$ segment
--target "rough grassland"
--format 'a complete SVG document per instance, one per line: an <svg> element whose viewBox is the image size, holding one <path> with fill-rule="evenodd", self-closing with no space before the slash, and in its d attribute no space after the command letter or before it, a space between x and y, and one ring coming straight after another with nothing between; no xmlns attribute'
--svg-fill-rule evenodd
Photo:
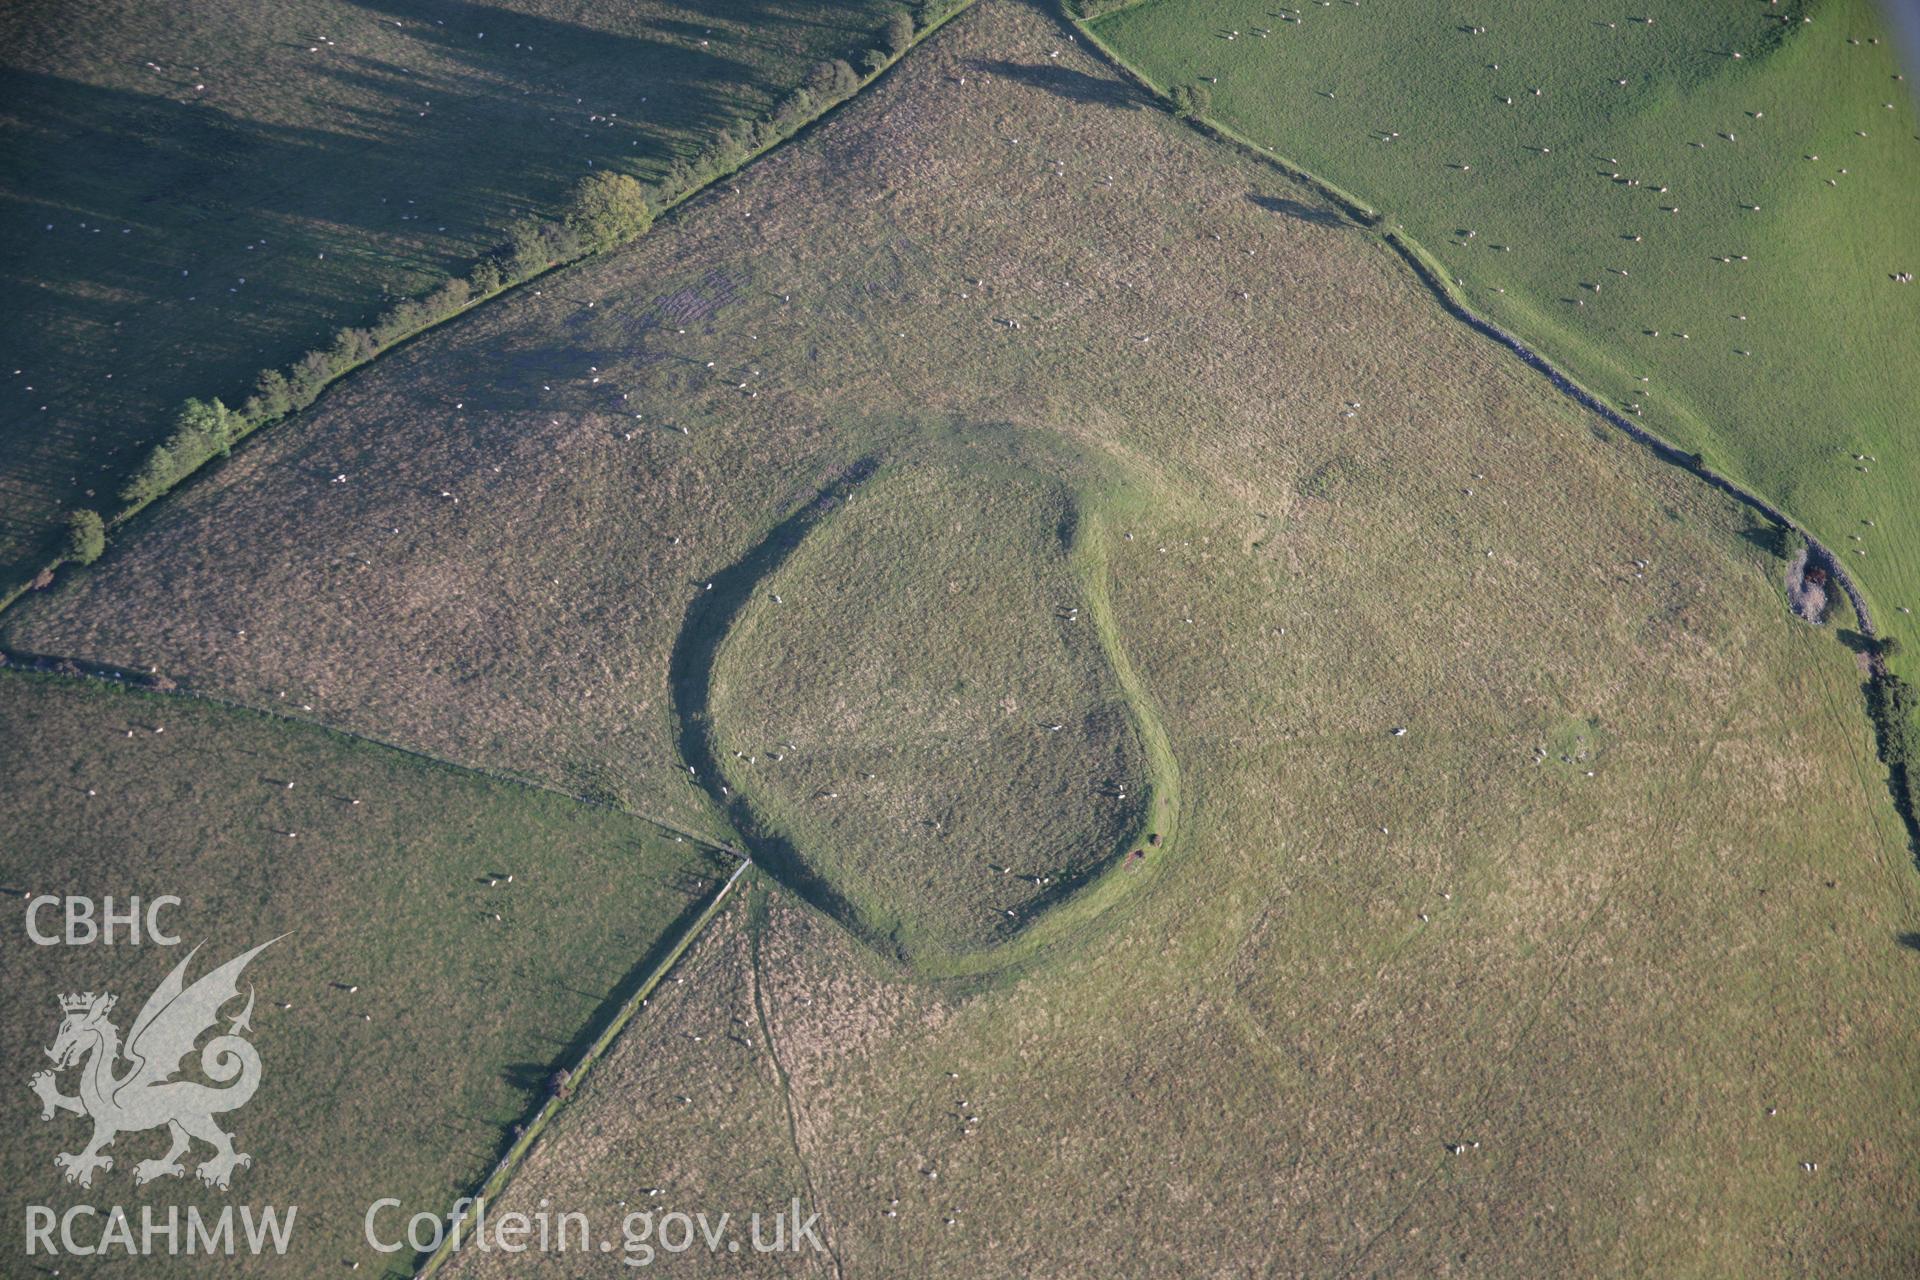
<svg viewBox="0 0 1920 1280"><path fill-rule="evenodd" d="M961 457L875 478L755 591L755 603L726 642L714 671L712 710L721 766L762 826L782 833L903 952L976 949L1011 937L1047 905L1146 838L1148 762L1070 558L1082 514L1079 501L1060 481L993 460Z"/></svg>
<svg viewBox="0 0 1920 1280"><path fill-rule="evenodd" d="M284 1260L249 1265L274 1275L320 1275L348 1253L380 1262L360 1243L365 1207L386 1194L438 1213L480 1179L558 1066L574 1061L618 988L727 869L724 863L626 816L445 768L323 731L208 705L11 672L0 679L0 821L6 945L0 952L0 1017L13 1125L0 1165L9 1235L1 1271L25 1275L48 1259L23 1260L23 1205L197 1205L214 1214L224 1202L299 1206L292 1247ZM255 1164L236 1173L231 1196L201 1189L191 1170L207 1149L195 1145L186 1178L133 1189L134 1164L164 1153L164 1132L127 1132L107 1150L116 1163L86 1190L63 1184L54 1153L82 1149L92 1125L66 1113L43 1125L26 1086L62 1020L57 996L74 990L114 991L123 1035L154 985L197 943L191 977L284 933L245 973L257 993L252 1038L264 1062L259 1093L225 1120ZM160 918L183 946L41 947L26 940L26 893L184 898ZM140 1263L153 1275L203 1275L203 1261L159 1258ZM485 878L512 873L513 884L488 888Z"/></svg>
<svg viewBox="0 0 1920 1280"><path fill-rule="evenodd" d="M338 326L366 323L393 297L417 295L497 244L513 219L551 214L560 195L597 166L653 179L729 125L761 115L822 57L852 57L875 42L886 9L876 0L727 0L717 3L520 0L480 6L443 0L212 2L158 6L127 0L30 0L0 10L0 274L12 300L0 325L6 360L0 422L0 592L41 567L67 508L113 509L120 484L185 396L219 396L236 405L255 374L324 344Z"/></svg>
<svg viewBox="0 0 1920 1280"><path fill-rule="evenodd" d="M1920 401L1920 288L1893 278L1920 269L1920 150L1912 90L1920 68L1901 69L1871 0L1799 0L1771 7L1737 0L1657 0L1629 10L1595 0L1562 0L1506 14L1456 0L1309 7L1292 23L1263 0L1153 0L1100 21L1098 33L1160 85L1211 78L1215 119L1363 198L1441 258L1474 305L1656 431L1766 495L1837 549L1877 603L1876 622L1914 649L1920 594L1920 455L1912 439L1912 406Z"/></svg>
<svg viewBox="0 0 1920 1280"><path fill-rule="evenodd" d="M637 1200L663 1186L680 1209L751 1210L800 1183L826 1212L845 1274L1062 1275L1250 1270L1302 1274L1886 1274L1916 1249L1912 1008L1917 884L1867 733L1852 656L1791 616L1745 512L1623 442L1440 311L1387 250L1260 166L1151 111L1041 11L991 0L942 32L853 107L622 253L412 346L176 498L91 572L8 617L7 644L159 667L202 685L620 798L636 808L716 822L714 778L687 779L672 662L705 591L866 458L900 459L926 423L1060 440L1130 476L1137 496L1101 536L1113 630L1179 768L1178 834L1096 921L986 980L910 984L781 884L761 923L729 947L728 1002L634 1022L610 1071L567 1111L513 1195ZM833 663L824 636L790 661Z"/></svg>
<svg viewBox="0 0 1920 1280"><path fill-rule="evenodd" d="M1391 857L1372 886L1349 873L1345 833L1313 820L1278 835L1258 796L1215 796L1247 845L1212 842L1192 855L1224 891L1170 882L1089 951L1012 988L960 999L879 978L842 933L779 894L757 927L737 902L685 961L685 982L632 1030L492 1211L577 1210L618 1246L625 1215L733 1214L735 1229L798 1196L820 1219L833 1258L661 1252L653 1264L690 1275L1518 1275L1897 1275L1914 1250L1911 1061L1901 1061L1914 962L1884 932L1912 903L1909 866L1873 854L1882 837L1858 820L1867 796L1844 768L1803 780L1840 786L1819 838L1796 838L1799 814L1782 813L1758 849L1730 849L1715 828L1788 752L1846 753L1849 728L1824 706L1831 672L1785 694L1801 724L1747 714L1693 761L1692 784L1633 823L1647 856L1593 864L1594 841L1551 819L1525 818L1534 857ZM578 1275L578 1257L503 1259L465 1253L471 1275Z"/></svg>
<svg viewBox="0 0 1920 1280"><path fill-rule="evenodd" d="M645 1265L667 1272L700 1274L704 1256L667 1253L651 1238L659 1217L676 1209L733 1214L741 1249L720 1259L728 1274L780 1274L796 1265L796 1257L764 1258L751 1247L750 1214L763 1215L762 1240L771 1240L771 1216L788 1212L797 1197L811 1214L816 1203L784 1087L782 1061L768 1051L767 990L752 919L765 911L736 900L722 910L579 1094L539 1142L493 1213L537 1211L537 1199L547 1197L550 1211L586 1214L594 1239L613 1239L617 1259L597 1263L609 1273ZM512 1276L531 1270L575 1275L583 1264L577 1252L540 1259L486 1255L472 1248L456 1252L445 1276ZM802 1267L823 1261L804 1251Z"/></svg>

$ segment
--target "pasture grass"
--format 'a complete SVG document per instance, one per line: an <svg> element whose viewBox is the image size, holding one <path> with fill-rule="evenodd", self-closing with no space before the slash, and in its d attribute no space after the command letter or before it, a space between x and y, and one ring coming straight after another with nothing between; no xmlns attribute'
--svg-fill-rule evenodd
<svg viewBox="0 0 1920 1280"><path fill-rule="evenodd" d="M984 950L1014 937L1049 909L1146 846L1156 787L1124 690L1109 666L1089 589L1075 560L1099 502L980 432L927 458L907 454L853 489L782 564L758 582L711 671L714 755L742 804L741 825L783 838L854 906L867 934L909 958Z"/></svg>
<svg viewBox="0 0 1920 1280"><path fill-rule="evenodd" d="M966 635L993 635L1064 570L1030 521L964 519L1112 475L1068 562L1102 637L1099 688L1119 688L1175 832L1171 856L1052 909L1087 912L1040 946L1003 941L989 969L953 972L864 946L847 869L761 868L758 899L731 903L532 1151L505 1195L519 1207L755 1210L799 1193L823 1211L844 1274L1083 1275L1252 1269L1317 1274L1885 1274L1915 1250L1910 1008L1920 890L1868 736L1854 656L1787 613L1774 538L1741 507L1648 456L1448 317L1383 243L1271 168L1175 123L1034 5L984 0L837 117L666 219L639 244L429 335L174 497L92 567L6 615L6 644L136 667L719 831L761 773L686 772L707 709L719 754L763 746L753 715L788 735L838 711L805 667L860 659L826 640L834 607L857 639L871 607L807 574L790 599L820 611L785 655L762 629L790 571L881 560L852 539L864 500L808 523L853 467L929 428L1019 451L1040 480L874 507L879 547L957 536L988 551L1009 595L957 592L950 617L898 649L901 685L920 690ZM976 753L943 778L1007 831L1030 806L1002 752ZM895 557L871 594L901 601L940 564L938 545ZM847 848L909 860L883 822L841 824ZM573 1259L466 1255L455 1266L573 1274ZM1065 659L1033 647L1017 682L1059 688ZM771 579L738 572L785 530L796 536ZM942 756L899 748L899 776L930 775ZM773 684L753 695L728 640Z"/></svg>
<svg viewBox="0 0 1920 1280"><path fill-rule="evenodd" d="M1152 0L1096 21L1096 34L1161 87L1210 78L1214 120L1355 194L1439 258L1471 304L1656 432L1774 501L1836 550L1876 604L1876 623L1914 648L1920 593L1920 526L1908 497L1920 487L1920 460L1907 437L1906 408L1920 398L1920 291L1892 279L1920 259L1920 223L1910 212L1920 172L1914 97L1873 5L1862 0L1767 5L1659 1L1633 11L1569 0L1501 18L1454 0L1306 8L1291 22L1266 3Z"/></svg>
<svg viewBox="0 0 1920 1280"><path fill-rule="evenodd" d="M178 13L120 0L10 5L0 19L0 74L8 106L0 128L0 268L16 300L0 322L9 382L0 414L0 596L48 561L71 508L113 513L122 483L189 395L240 404L255 374L325 345L337 328L366 323L393 301L422 294L500 243L517 220L553 216L567 190L590 172L613 169L652 183L727 127L763 116L820 58L856 58L875 44L888 7L874 0L797 3L590 3L302 0L297 4L206 3Z"/></svg>
<svg viewBox="0 0 1920 1280"><path fill-rule="evenodd" d="M8 780L0 861L9 939L0 964L0 1026L6 1027L7 1074L20 1091L17 1125L4 1157L7 1216L18 1224L27 1205L193 1204L212 1214L225 1202L299 1207L288 1256L251 1264L273 1274L316 1275L349 1256L394 1264L364 1248L361 1219L376 1197L399 1196L410 1208L442 1212L477 1183L546 1090L550 1072L574 1064L625 987L703 902L732 861L623 815L243 710L10 671L0 676L0 766ZM126 1132L107 1150L116 1162L84 1191L63 1182L53 1154L81 1149L92 1124L66 1113L45 1124L24 1087L59 1025L61 993L112 990L123 1035L147 994L193 945L201 946L189 978L280 934L245 974L258 993L251 1037L264 1062L259 1093L225 1122L255 1163L237 1172L230 1195L204 1189L192 1177L196 1145L185 1178L133 1190L133 1165L166 1149L162 1131ZM160 918L183 946L42 947L28 943L24 919L27 893L184 899ZM156 1275L199 1275L195 1258L145 1259ZM23 1259L24 1234L7 1241L10 1275L48 1261ZM59 932L58 911L42 914L41 927Z"/></svg>

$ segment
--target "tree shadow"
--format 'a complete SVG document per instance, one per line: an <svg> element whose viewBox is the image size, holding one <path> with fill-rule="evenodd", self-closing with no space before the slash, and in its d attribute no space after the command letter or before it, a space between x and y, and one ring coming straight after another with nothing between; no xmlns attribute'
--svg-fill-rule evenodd
<svg viewBox="0 0 1920 1280"><path fill-rule="evenodd" d="M1752 524L1741 532L1740 537L1751 545L1779 559L1789 559L1789 543L1788 532L1784 526L1763 522Z"/></svg>
<svg viewBox="0 0 1920 1280"><path fill-rule="evenodd" d="M975 59L969 64L981 73L996 75L1046 91L1074 103L1107 106L1125 109L1137 108L1146 104L1147 98L1143 91L1128 82L1108 77L1102 77L1048 63L1040 64L1021 64L1003 60Z"/></svg>
<svg viewBox="0 0 1920 1280"><path fill-rule="evenodd" d="M875 39L883 15L872 0L692 0L672 8L600 6L576 18L525 13L526 6L458 0L347 0L348 25L328 36L280 21L259 5L222 27L222 63L253 69L237 79L206 68L190 36L167 28L71 41L59 4L15 5L4 26L16 53L0 76L9 119L0 146L0 274L20 304L0 314L0 337L21 398L0 426L0 583L30 575L57 543L65 512L76 505L110 512L122 482L187 395L240 400L260 368L282 365L384 309L384 297L415 294L495 246L515 218L547 212L590 165L652 177L722 127L762 114L810 57L850 56ZM710 42L703 18L726 33Z"/></svg>
<svg viewBox="0 0 1920 1280"><path fill-rule="evenodd" d="M524 1061L509 1063L502 1069L501 1078L511 1089L530 1092L542 1088L555 1069L553 1064Z"/></svg>
<svg viewBox="0 0 1920 1280"><path fill-rule="evenodd" d="M1906 931L1894 935L1898 944L1910 950L1920 952L1920 932Z"/></svg>
<svg viewBox="0 0 1920 1280"><path fill-rule="evenodd" d="M1851 651L1857 654L1871 655L1877 651L1878 646L1875 640L1855 630L1847 628L1838 628L1835 633L1840 642Z"/></svg>
<svg viewBox="0 0 1920 1280"><path fill-rule="evenodd" d="M1277 213L1295 220L1317 226L1349 226L1349 219L1337 210L1329 207L1309 204L1292 198L1272 196L1257 192L1249 192L1246 198L1256 206L1269 212Z"/></svg>

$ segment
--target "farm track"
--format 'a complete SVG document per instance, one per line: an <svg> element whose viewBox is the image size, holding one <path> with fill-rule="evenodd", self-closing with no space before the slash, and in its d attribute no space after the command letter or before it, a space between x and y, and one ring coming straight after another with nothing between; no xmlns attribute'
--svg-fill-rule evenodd
<svg viewBox="0 0 1920 1280"><path fill-rule="evenodd" d="M566 1093L548 1093L535 1114L521 1128L520 1135L476 1189L468 1205L500 1196L547 1126L569 1102L585 1075L609 1050L652 992L704 932L743 875L753 864L744 858L678 937L667 946L660 960L628 994L613 1018L570 1071ZM454 1252L458 1231L453 1225L463 1220L459 1215L449 1213L450 1228L440 1248L423 1258L412 1274L419 1279L437 1273Z"/></svg>
<svg viewBox="0 0 1920 1280"><path fill-rule="evenodd" d="M780 1090L789 1141L811 1208L824 1218L825 1245L836 1278L845 1275L839 1251L833 1241L831 1221L820 1201L814 1178L801 1141L800 1127L791 1078L780 1055L766 1003L763 979L762 947L766 907L764 892L757 890L751 895L747 926L750 957L750 982L756 1019Z"/></svg>

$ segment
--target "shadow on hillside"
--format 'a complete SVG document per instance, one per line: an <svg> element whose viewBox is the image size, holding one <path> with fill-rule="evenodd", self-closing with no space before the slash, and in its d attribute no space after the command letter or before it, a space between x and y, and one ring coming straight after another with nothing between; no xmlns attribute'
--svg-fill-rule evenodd
<svg viewBox="0 0 1920 1280"><path fill-rule="evenodd" d="M687 874L675 888L686 900L673 921L653 939L617 983L605 993L592 1017L576 1029L559 1049L553 1061L543 1065L541 1081L555 1069L570 1068L603 1033L617 1015L705 911L713 897L732 870L732 857L710 853L706 870L701 874ZM594 993L562 986L563 994L591 997Z"/></svg>
<svg viewBox="0 0 1920 1280"><path fill-rule="evenodd" d="M862 937L870 937L855 906L810 867L788 839L759 825L751 808L739 796L729 796L721 789L722 769L712 735L710 699L714 667L720 647L743 610L768 577L779 569L804 541L813 528L878 469L878 460L869 458L856 463L820 489L810 501L779 524L742 559L713 576L696 594L674 645L669 664L669 684L678 727L677 744L682 760L695 771L692 778L726 815L758 867Z"/></svg>
<svg viewBox="0 0 1920 1280"><path fill-rule="evenodd" d="M1046 91L1074 103L1129 108L1143 106L1147 100L1144 92L1124 81L1098 76L1048 63L1038 64L1022 64L999 60L975 59L970 63L975 70L988 75L996 75Z"/></svg>
<svg viewBox="0 0 1920 1280"><path fill-rule="evenodd" d="M236 404L262 366L283 364L383 309L382 286L410 294L493 246L516 217L545 211L594 163L650 175L696 140L761 111L786 88L800 51L850 56L873 39L883 15L873 0L690 0L669 19L599 7L579 21L466 0L347 0L345 25L292 37L267 6L225 30L224 61L252 67L253 80L200 71L191 40L158 32L132 50L124 37L69 41L61 5L16 5L5 23L15 65L0 68L0 94L8 108L0 207L0 273L22 305L0 316L0 339L25 391L0 430L0 584L28 574L52 551L66 506L112 510L123 479L184 397L217 395ZM311 109L278 112L257 87L269 75ZM747 25L737 38L707 42L704 17Z"/></svg>
<svg viewBox="0 0 1920 1280"><path fill-rule="evenodd" d="M1835 637L1850 651L1856 654L1869 655L1875 653L1879 647L1877 641L1856 630L1848 628L1838 628Z"/></svg>
<svg viewBox="0 0 1920 1280"><path fill-rule="evenodd" d="M563 986L564 994L597 998L599 1002L591 1017L572 1031L564 1041L556 1034L546 1039L557 1048L547 1061L523 1061L506 1063L499 1078L510 1087L537 1093L529 1102L529 1114L537 1112L544 1101L546 1086L557 1071L573 1069L587 1050L602 1034L702 914L730 871L729 860L713 854L708 873L688 876L674 887L688 899L671 924L649 943L646 950L604 995ZM503 1156L517 1137L511 1129L502 1133L494 1157Z"/></svg>
<svg viewBox="0 0 1920 1280"><path fill-rule="evenodd" d="M1339 211L1328 207L1314 205L1290 198L1271 196L1256 192L1248 192L1247 199L1261 209L1280 214L1298 221L1321 226L1350 226L1350 220Z"/></svg>
<svg viewBox="0 0 1920 1280"><path fill-rule="evenodd" d="M1769 521L1752 523L1738 535L1748 543L1769 554L1783 560L1792 559L1792 551L1788 532L1784 526Z"/></svg>

